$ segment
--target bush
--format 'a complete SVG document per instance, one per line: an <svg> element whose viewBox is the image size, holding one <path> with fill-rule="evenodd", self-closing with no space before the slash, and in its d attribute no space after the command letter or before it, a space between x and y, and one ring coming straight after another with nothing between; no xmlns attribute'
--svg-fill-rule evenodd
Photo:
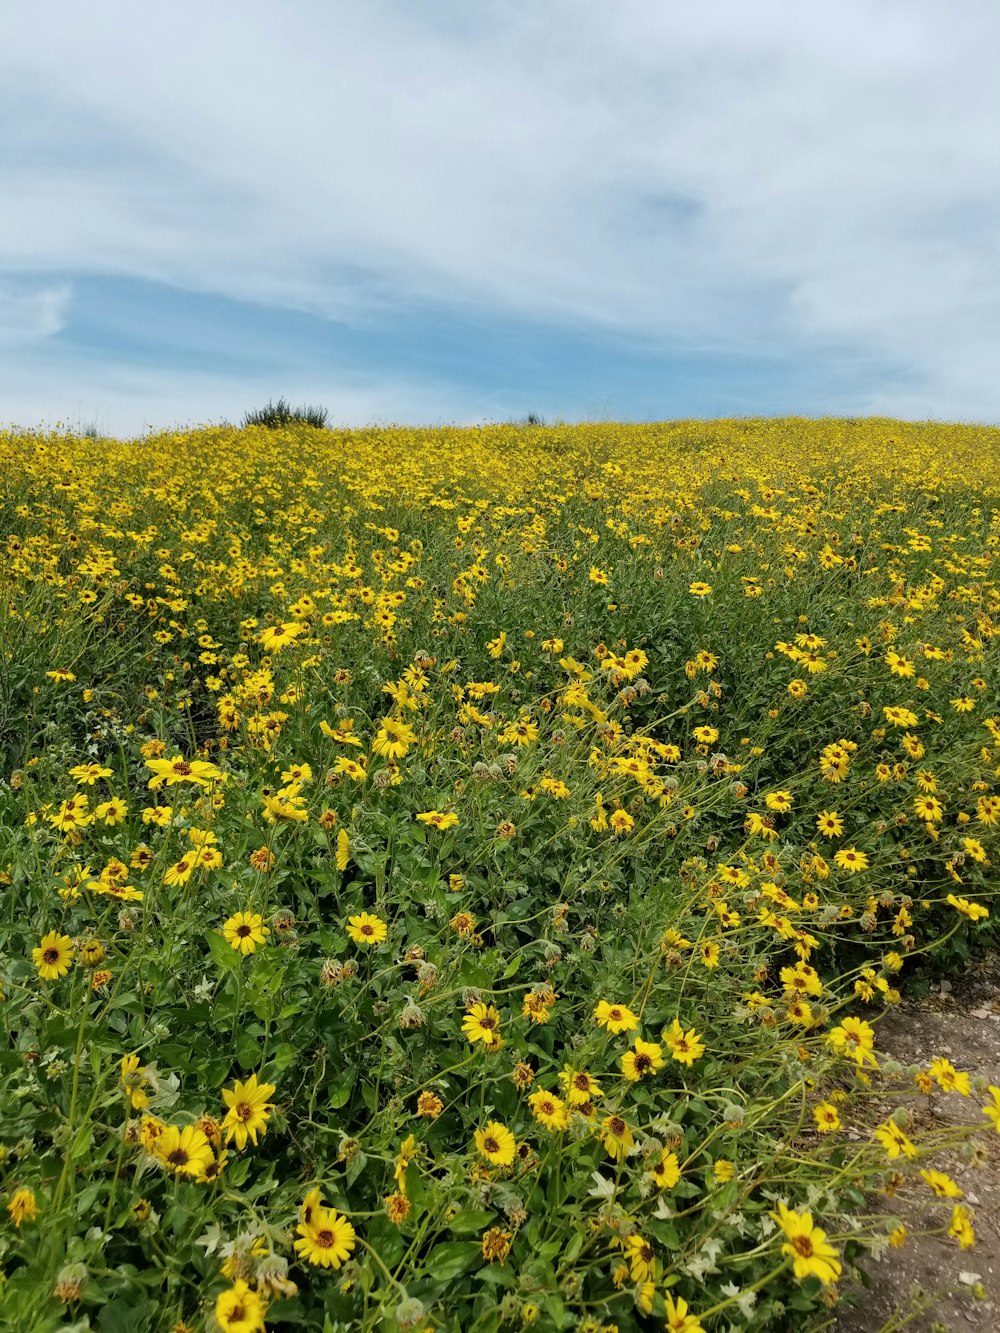
<svg viewBox="0 0 1000 1333"><path fill-rule="evenodd" d="M275 403L269 401L265 407L256 411L246 413L243 420L243 426L262 426L269 429L275 429L294 424L304 424L320 429L326 428L328 423L328 412L325 408L313 406L301 406L293 409L283 396Z"/></svg>

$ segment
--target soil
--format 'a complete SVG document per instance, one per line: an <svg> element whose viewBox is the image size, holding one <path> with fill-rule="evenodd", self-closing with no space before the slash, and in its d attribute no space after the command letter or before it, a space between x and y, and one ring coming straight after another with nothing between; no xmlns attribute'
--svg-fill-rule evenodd
<svg viewBox="0 0 1000 1333"><path fill-rule="evenodd" d="M974 1216L975 1247L964 1251L950 1237L909 1235L903 1247L864 1259L870 1286L845 1284L837 1315L827 1327L834 1333L894 1333L903 1328L915 1333L997 1332L1000 1328L1000 1135L991 1133L985 1138L986 1158L974 1166L959 1153L942 1153L927 1165L948 1172L966 1193L964 1201ZM1000 1087L1000 956L991 954L979 960L964 978L937 982L926 997L906 1000L877 1024L877 1049L904 1065L927 1064L936 1056L945 1056L958 1068ZM908 1106L914 1118L910 1134L919 1141L920 1131L979 1121L978 1105L956 1094L924 1096L915 1090ZM890 1200L880 1198L872 1204L900 1216L912 1233L923 1227L939 1227L950 1219L951 1201L937 1200L928 1208L928 1192L917 1176L918 1188L908 1185Z"/></svg>

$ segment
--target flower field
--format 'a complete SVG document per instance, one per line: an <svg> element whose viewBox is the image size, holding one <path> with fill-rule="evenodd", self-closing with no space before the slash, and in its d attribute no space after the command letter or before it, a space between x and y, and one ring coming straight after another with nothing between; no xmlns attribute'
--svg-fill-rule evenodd
<svg viewBox="0 0 1000 1333"><path fill-rule="evenodd" d="M959 1270L974 1239L975 1211L939 1161L944 1149L974 1161L1000 1127L1000 1089L981 1086L939 1053L906 1070L879 1053L878 1019L915 974L957 965L993 935L994 866L1000 854L1000 431L894 422L786 420L420 430L209 429L126 442L0 433L0 1013L0 1324L16 1330L441 1330L718 1331L820 1327L850 1284L857 1261L908 1243L899 1199L934 1199ZM966 1096L968 1127L943 1130L914 1122L911 1099L944 1090Z"/></svg>

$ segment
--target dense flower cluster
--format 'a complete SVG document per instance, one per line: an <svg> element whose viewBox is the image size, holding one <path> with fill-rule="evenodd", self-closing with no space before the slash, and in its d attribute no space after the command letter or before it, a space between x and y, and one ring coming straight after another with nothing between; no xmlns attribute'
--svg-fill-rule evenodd
<svg viewBox="0 0 1000 1333"><path fill-rule="evenodd" d="M905 1243L899 1200L930 1201L957 1250L974 1244L974 1211L933 1157L1000 1129L1000 1097L934 1051L922 1067L901 1071L879 1053L878 1018L914 971L959 960L992 928L991 876L1000 851L1000 509L995 432L883 422L739 422L421 431L210 430L123 443L0 434L3 521L0 686L3 937L0 995L7 1051L0 1101L0 1313L5 1326L45 1329L113 1307L120 1324L247 1333L272 1328L486 1330L780 1329L826 1319L861 1256ZM912 1108L937 1091L968 1099L967 1129L926 1129Z"/></svg>

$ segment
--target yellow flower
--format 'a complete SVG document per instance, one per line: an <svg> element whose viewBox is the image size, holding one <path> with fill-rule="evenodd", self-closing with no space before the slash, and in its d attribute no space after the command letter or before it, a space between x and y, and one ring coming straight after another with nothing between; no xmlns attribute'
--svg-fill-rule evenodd
<svg viewBox="0 0 1000 1333"><path fill-rule="evenodd" d="M613 1160L624 1160L631 1152L634 1147L635 1141L630 1129L624 1119L619 1114L613 1114L604 1118L601 1124L601 1137L606 1151Z"/></svg>
<svg viewBox="0 0 1000 1333"><path fill-rule="evenodd" d="M95 817L101 820L110 827L124 821L127 815L127 803L120 798L114 797L105 802L98 804L95 810Z"/></svg>
<svg viewBox="0 0 1000 1333"><path fill-rule="evenodd" d="M61 979L70 969L74 948L72 939L55 931L51 931L41 938L39 946L32 948L32 957L39 976L44 980Z"/></svg>
<svg viewBox="0 0 1000 1333"><path fill-rule="evenodd" d="M190 879L197 864L197 854L193 852L184 856L175 864L167 869L164 874L164 883L169 886L186 884Z"/></svg>
<svg viewBox="0 0 1000 1333"><path fill-rule="evenodd" d="M388 931L387 924L376 915L364 912L360 914L349 917L346 932L351 940L355 943L372 947L379 945L387 938Z"/></svg>
<svg viewBox="0 0 1000 1333"><path fill-rule="evenodd" d="M249 1139L256 1148L258 1131L263 1136L266 1132L266 1125L273 1106L268 1100L275 1090L275 1085L268 1083L258 1083L256 1072L246 1081L235 1080L232 1089L222 1089L222 1099L228 1110L223 1122L227 1143L235 1139L237 1149L242 1150Z"/></svg>
<svg viewBox="0 0 1000 1333"><path fill-rule="evenodd" d="M501 1122L491 1121L482 1130L476 1130L474 1135L476 1146L481 1155L493 1165L508 1166L513 1163L516 1150L515 1136Z"/></svg>
<svg viewBox="0 0 1000 1333"><path fill-rule="evenodd" d="M296 1229L300 1238L294 1244L296 1252L309 1263L315 1266L339 1269L356 1247L356 1233L350 1221L333 1210L320 1206L312 1208L310 1220L301 1222Z"/></svg>
<svg viewBox="0 0 1000 1333"><path fill-rule="evenodd" d="M873 1135L884 1147L889 1160L897 1160L901 1155L909 1159L916 1157L917 1151L915 1146L901 1128L892 1121L887 1121L877 1127Z"/></svg>
<svg viewBox="0 0 1000 1333"><path fill-rule="evenodd" d="M206 761L195 760L187 761L179 754L170 759L152 759L146 761L146 767L150 769L154 775L149 781L148 786L155 790L165 785L172 786L184 782L192 783L204 788L209 787L214 781L222 779L224 775L216 766Z"/></svg>
<svg viewBox="0 0 1000 1333"><path fill-rule="evenodd" d="M634 1233L628 1237L625 1246L631 1269L630 1276L633 1282L640 1283L653 1276L656 1266L656 1259L655 1252L651 1244L638 1233Z"/></svg>
<svg viewBox="0 0 1000 1333"><path fill-rule="evenodd" d="M874 1051L874 1029L865 1021L849 1015L841 1024L830 1031L827 1037L837 1052L853 1059L860 1068L867 1062L877 1068L877 1061Z"/></svg>
<svg viewBox="0 0 1000 1333"><path fill-rule="evenodd" d="M696 1031L692 1028L685 1032L679 1021L675 1018L670 1029L663 1033L663 1040L670 1049L672 1058L679 1063L690 1066L704 1054L705 1047Z"/></svg>
<svg viewBox="0 0 1000 1333"><path fill-rule="evenodd" d="M621 1058L621 1069L626 1078L634 1082L661 1069L665 1063L660 1045L637 1038L633 1049L625 1053Z"/></svg>
<svg viewBox="0 0 1000 1333"><path fill-rule="evenodd" d="M982 1108L982 1114L990 1120L995 1130L1000 1134L1000 1087L993 1085L987 1085L992 1098L992 1103L987 1105Z"/></svg>
<svg viewBox="0 0 1000 1333"><path fill-rule="evenodd" d="M263 918L258 914L237 912L224 923L222 930L225 938L234 950L245 956L254 953L258 944L264 944L270 930L263 925Z"/></svg>
<svg viewBox="0 0 1000 1333"><path fill-rule="evenodd" d="M418 821L441 830L445 830L456 826L459 822L459 816L453 812L446 812L430 811L423 813L419 813L415 816Z"/></svg>
<svg viewBox="0 0 1000 1333"><path fill-rule="evenodd" d="M594 1018L598 1025L604 1027L615 1036L626 1031L635 1030L638 1026L639 1019L626 1005L614 1004L605 1001L600 1001L594 1011Z"/></svg>
<svg viewBox="0 0 1000 1333"><path fill-rule="evenodd" d="M38 1215L38 1208L36 1198L32 1189L25 1187L21 1187L14 1192L7 1205L7 1210L15 1226L19 1228L24 1221L33 1221Z"/></svg>
<svg viewBox="0 0 1000 1333"><path fill-rule="evenodd" d="M943 1057L936 1057L929 1065L928 1072L944 1092L957 1092L961 1095L967 1097L971 1095L971 1082L970 1075L966 1072L957 1071L950 1061Z"/></svg>
<svg viewBox="0 0 1000 1333"><path fill-rule="evenodd" d="M989 910L981 904L949 893L946 900L956 911L973 921L989 918Z"/></svg>
<svg viewBox="0 0 1000 1333"><path fill-rule="evenodd" d="M844 828L842 817L835 811L821 811L816 818L816 828L824 836L830 838L842 835Z"/></svg>
<svg viewBox="0 0 1000 1333"><path fill-rule="evenodd" d="M948 1235L958 1240L961 1250L972 1248L975 1242L975 1236L970 1213L964 1205L956 1204L953 1210L952 1218L948 1231Z"/></svg>
<svg viewBox="0 0 1000 1333"><path fill-rule="evenodd" d="M153 1155L165 1166L178 1175L191 1177L196 1180L205 1180L214 1160L211 1144L203 1131L195 1126L180 1127L166 1124L158 1134L152 1144Z"/></svg>
<svg viewBox="0 0 1000 1333"><path fill-rule="evenodd" d="M149 1097L145 1089L148 1082L147 1070L140 1062L140 1057L136 1054L124 1055L120 1063L120 1080L122 1091L128 1099L133 1109L145 1109L149 1104Z"/></svg>
<svg viewBox="0 0 1000 1333"><path fill-rule="evenodd" d="M659 1161L652 1167L651 1172L654 1183L658 1189L669 1189L674 1187L681 1178L681 1169L676 1153L668 1149L662 1149Z"/></svg>
<svg viewBox="0 0 1000 1333"><path fill-rule="evenodd" d="M679 1297L675 1300L668 1292L665 1296L666 1312L666 1333L705 1333L704 1328L697 1317L690 1311L687 1303L684 1299Z"/></svg>
<svg viewBox="0 0 1000 1333"><path fill-rule="evenodd" d="M838 1111L832 1103L824 1101L816 1105L813 1110L813 1114L817 1129L819 1133L829 1133L841 1128L841 1122Z"/></svg>
<svg viewBox="0 0 1000 1333"><path fill-rule="evenodd" d="M614 811L610 817L610 823L612 830L616 833L625 833L631 831L634 826L635 822L634 818L627 812L619 809Z"/></svg>
<svg viewBox="0 0 1000 1333"><path fill-rule="evenodd" d="M600 1098L603 1094L599 1083L586 1071L573 1069L570 1065L564 1065L559 1077L567 1096L569 1103L573 1106L583 1106L592 1101Z"/></svg>
<svg viewBox="0 0 1000 1333"><path fill-rule="evenodd" d="M538 1089L527 1098L534 1118L548 1130L558 1132L566 1129L570 1122L570 1112L564 1101L553 1093Z"/></svg>
<svg viewBox="0 0 1000 1333"><path fill-rule="evenodd" d="M494 1007L478 1001L468 1009L462 1023L462 1031L471 1044L482 1042L488 1050L497 1050L503 1042L500 1033L500 1019L498 1011Z"/></svg>
<svg viewBox="0 0 1000 1333"><path fill-rule="evenodd" d="M779 1224L787 1240L780 1251L792 1259L794 1275L801 1280L815 1275L825 1286L834 1282L840 1277L842 1268L837 1251L826 1241L826 1234L821 1228L814 1226L810 1212L801 1213L788 1209L784 1203L779 1203L778 1212L770 1214Z"/></svg>
<svg viewBox="0 0 1000 1333"><path fill-rule="evenodd" d="M866 870L869 865L869 860L866 854L853 848L841 848L834 853L834 861L840 868L852 873L856 873Z"/></svg>
<svg viewBox="0 0 1000 1333"><path fill-rule="evenodd" d="M289 622L277 624L266 629L258 635L258 641L267 653L276 653L293 641L307 630L307 625L300 623Z"/></svg>
<svg viewBox="0 0 1000 1333"><path fill-rule="evenodd" d="M266 1327L264 1322L265 1306L259 1295L252 1291L244 1279L236 1279L233 1286L217 1296L215 1308L215 1318L223 1333L263 1333Z"/></svg>
<svg viewBox="0 0 1000 1333"><path fill-rule="evenodd" d="M387 759L398 759L404 757L412 746L417 743L417 735L408 725L390 717L384 717L370 747L374 753Z"/></svg>
<svg viewBox="0 0 1000 1333"><path fill-rule="evenodd" d="M768 809L781 813L789 812L794 803L794 797L791 791L779 790L765 795L765 804Z"/></svg>
<svg viewBox="0 0 1000 1333"><path fill-rule="evenodd" d="M80 785L93 785L100 779L112 776L112 770L97 763L91 762L69 768L69 775Z"/></svg>
<svg viewBox="0 0 1000 1333"><path fill-rule="evenodd" d="M418 1151L417 1140L413 1134L409 1134L401 1143L399 1152L395 1160L394 1175L398 1191L405 1197L407 1192L406 1181L407 1169L416 1156Z"/></svg>
<svg viewBox="0 0 1000 1333"><path fill-rule="evenodd" d="M921 1169L920 1174L936 1196L944 1198L958 1199L963 1197L963 1190L946 1173L931 1169L927 1170Z"/></svg>
<svg viewBox="0 0 1000 1333"><path fill-rule="evenodd" d="M711 940L705 940L698 945L698 955L701 963L707 970L713 970L718 967L720 958L720 949L717 943Z"/></svg>

